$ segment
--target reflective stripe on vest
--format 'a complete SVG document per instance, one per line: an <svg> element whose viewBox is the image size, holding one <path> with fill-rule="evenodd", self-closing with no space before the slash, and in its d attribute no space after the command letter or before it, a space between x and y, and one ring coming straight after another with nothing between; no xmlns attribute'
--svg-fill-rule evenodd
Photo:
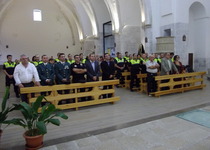
<svg viewBox="0 0 210 150"><path fill-rule="evenodd" d="M140 60L135 60L133 59L129 62L133 65L138 64L140 64Z"/></svg>
<svg viewBox="0 0 210 150"><path fill-rule="evenodd" d="M148 60L149 59L144 60L142 57L141 60L142 61L146 63Z"/></svg>
<svg viewBox="0 0 210 150"><path fill-rule="evenodd" d="M75 60L70 60L72 61L68 60L66 61L71 64L75 62Z"/></svg>
<svg viewBox="0 0 210 150"><path fill-rule="evenodd" d="M16 64L15 62L10 63L6 62L4 64L6 69L7 68L14 68Z"/></svg>
<svg viewBox="0 0 210 150"><path fill-rule="evenodd" d="M124 63L124 59L119 59L118 57L114 58L116 59L117 63Z"/></svg>

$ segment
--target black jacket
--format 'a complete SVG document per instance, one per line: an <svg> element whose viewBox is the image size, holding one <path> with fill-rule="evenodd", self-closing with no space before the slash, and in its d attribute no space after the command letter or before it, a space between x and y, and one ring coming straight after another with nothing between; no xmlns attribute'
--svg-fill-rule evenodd
<svg viewBox="0 0 210 150"><path fill-rule="evenodd" d="M112 80L109 78L111 74L112 75L114 76L115 73L115 69L114 62L112 61L109 62L109 66L107 62L108 61L105 61L101 62L102 77L102 80Z"/></svg>

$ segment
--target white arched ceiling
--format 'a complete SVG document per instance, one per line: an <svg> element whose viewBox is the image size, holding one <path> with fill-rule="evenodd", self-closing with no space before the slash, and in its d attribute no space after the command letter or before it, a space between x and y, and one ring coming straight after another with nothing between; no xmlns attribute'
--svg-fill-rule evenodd
<svg viewBox="0 0 210 150"><path fill-rule="evenodd" d="M119 11L119 7L118 0L104 0L110 14L113 27L112 30L116 33L118 33L120 30L120 22Z"/></svg>
<svg viewBox="0 0 210 150"><path fill-rule="evenodd" d="M81 3L84 8L85 9L91 23L92 27L92 35L95 37L99 36L98 35L98 30L96 18L94 11L91 4L90 0L81 0Z"/></svg>

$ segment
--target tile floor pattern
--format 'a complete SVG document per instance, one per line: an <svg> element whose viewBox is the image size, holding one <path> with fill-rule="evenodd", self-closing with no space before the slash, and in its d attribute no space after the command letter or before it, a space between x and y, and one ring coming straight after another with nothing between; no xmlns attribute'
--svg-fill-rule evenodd
<svg viewBox="0 0 210 150"><path fill-rule="evenodd" d="M181 119L174 116L150 122L135 126L122 129L85 138L56 145L42 148L41 150L210 150L210 129L187 121Z"/></svg>

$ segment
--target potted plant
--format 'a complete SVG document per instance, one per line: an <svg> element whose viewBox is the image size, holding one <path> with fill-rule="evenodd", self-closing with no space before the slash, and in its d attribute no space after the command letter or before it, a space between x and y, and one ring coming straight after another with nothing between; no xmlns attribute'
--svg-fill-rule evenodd
<svg viewBox="0 0 210 150"><path fill-rule="evenodd" d="M8 116L8 113L14 109L14 107L13 106L9 107L7 105L7 101L9 94L9 86L8 88L7 86L6 91L1 104L0 119L0 138L1 140L2 131L3 133L2 125L6 120Z"/></svg>
<svg viewBox="0 0 210 150"><path fill-rule="evenodd" d="M68 116L67 116L58 109L56 109L55 105L48 103L42 107L41 106L42 105L42 101L44 98L44 96L39 96L36 100L36 101L30 105L24 102L22 102L19 104L14 104L15 108L15 110L20 110L23 116L23 118L15 118L11 120L6 121L7 124L12 124L21 126L26 129L26 131L23 135L26 141L26 148L29 149L37 149L43 146L43 135L47 133L47 125L50 123L59 126L60 124L58 117L60 117L64 119L68 119ZM40 107L41 107L41 112L38 111Z"/></svg>

